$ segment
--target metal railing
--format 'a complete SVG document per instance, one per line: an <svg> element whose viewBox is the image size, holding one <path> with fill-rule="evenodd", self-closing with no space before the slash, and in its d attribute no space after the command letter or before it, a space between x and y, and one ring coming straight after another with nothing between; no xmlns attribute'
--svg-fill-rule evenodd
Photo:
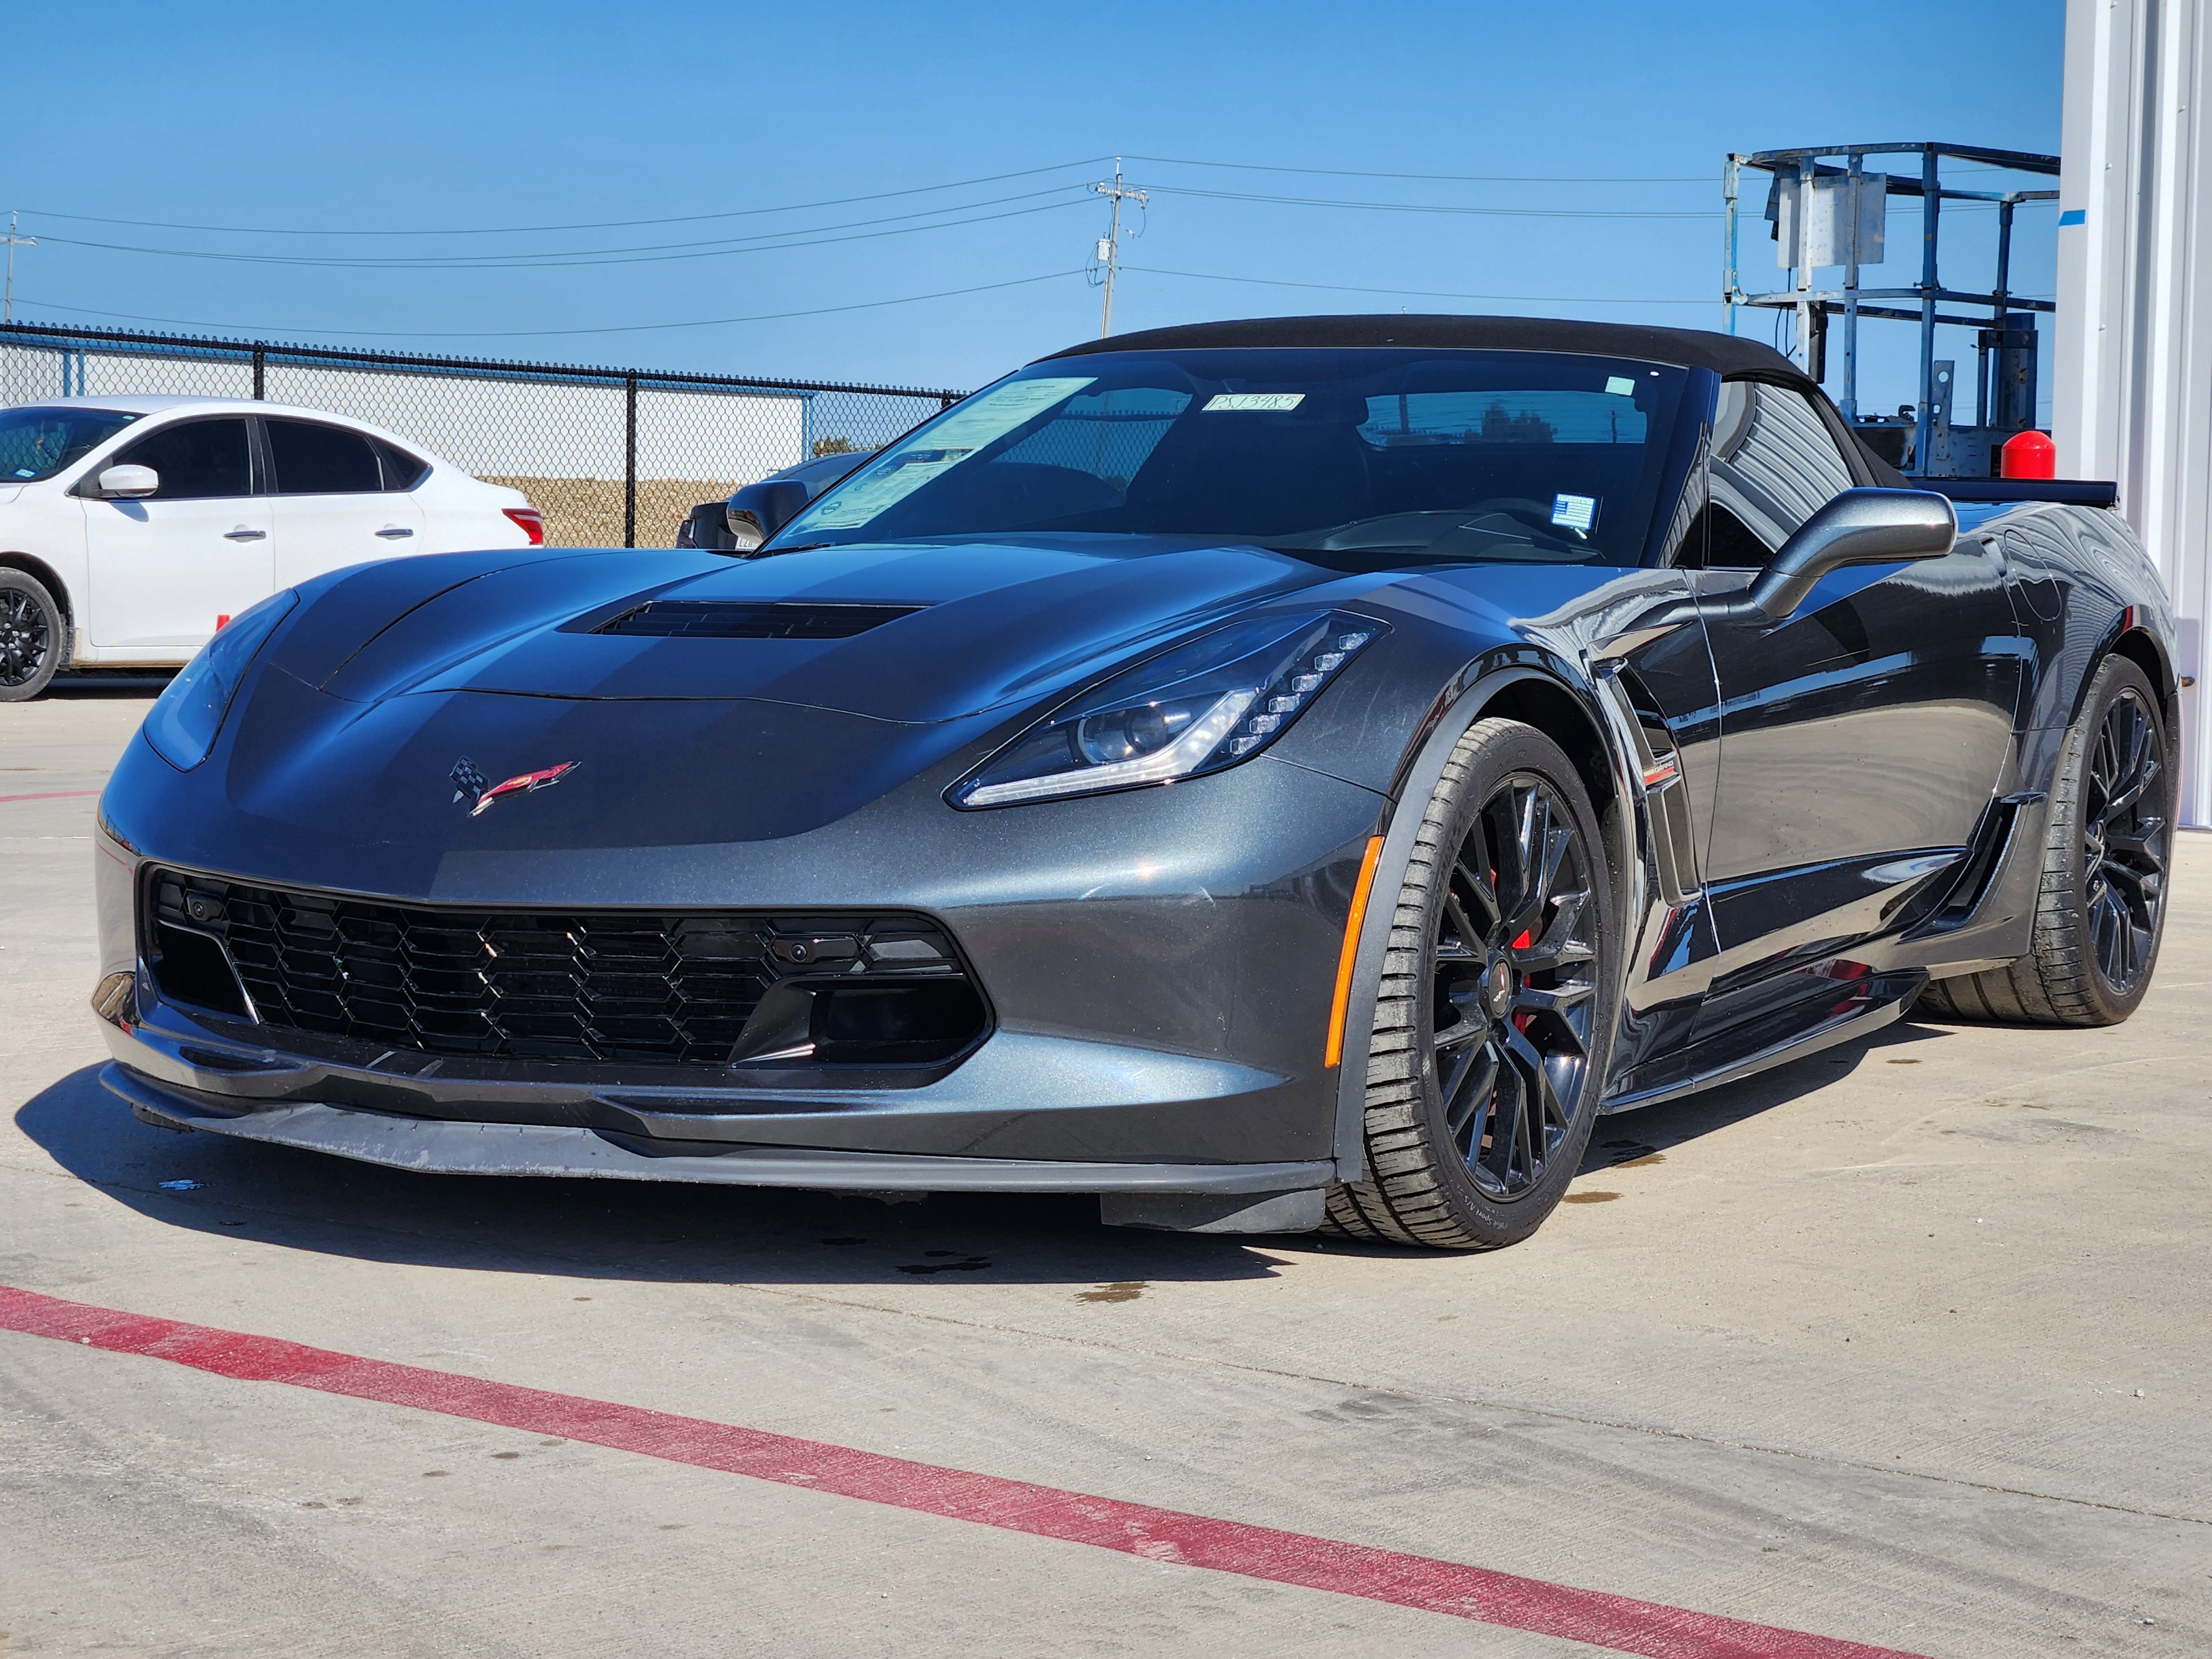
<svg viewBox="0 0 2212 1659"><path fill-rule="evenodd" d="M815 455L878 448L965 395L956 391L447 356L9 322L0 325L0 405L33 403L61 396L199 395L249 398L345 415L382 427L483 478L521 489L544 514L549 542L562 545L671 545L689 507Z"/></svg>

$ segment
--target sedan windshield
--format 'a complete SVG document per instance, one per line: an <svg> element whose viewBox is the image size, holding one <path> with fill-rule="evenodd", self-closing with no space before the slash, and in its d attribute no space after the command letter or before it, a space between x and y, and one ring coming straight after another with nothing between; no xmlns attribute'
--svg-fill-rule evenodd
<svg viewBox="0 0 2212 1659"><path fill-rule="evenodd" d="M1485 560L1636 564L1641 561L1686 374L1679 368L1590 356L1545 352L1280 348L1091 354L1039 362L970 398L892 446L797 516L763 551L850 543L1023 532L1185 535L1257 544L1349 569Z"/></svg>
<svg viewBox="0 0 2212 1659"><path fill-rule="evenodd" d="M0 410L0 485L42 480L69 466L139 416L136 413L98 409L21 407Z"/></svg>

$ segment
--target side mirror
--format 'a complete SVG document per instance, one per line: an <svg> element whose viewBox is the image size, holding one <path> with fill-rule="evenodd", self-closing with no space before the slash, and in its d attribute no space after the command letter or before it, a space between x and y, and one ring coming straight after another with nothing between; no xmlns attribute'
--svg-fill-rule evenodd
<svg viewBox="0 0 2212 1659"><path fill-rule="evenodd" d="M139 499L153 495L160 487L159 476L154 469L138 465L122 465L107 467L98 475L97 488L104 498Z"/></svg>
<svg viewBox="0 0 2212 1659"><path fill-rule="evenodd" d="M794 479L768 479L742 488L727 499L726 521L738 553L754 551L805 507L811 498L805 483Z"/></svg>
<svg viewBox="0 0 2212 1659"><path fill-rule="evenodd" d="M1837 569L1852 565L1923 561L1947 556L1956 543L1956 512L1948 498L1933 492L1861 487L1843 492L1807 520L1754 579L1747 594L1719 609L1719 614L1747 620L1783 621L1793 614L1822 578Z"/></svg>

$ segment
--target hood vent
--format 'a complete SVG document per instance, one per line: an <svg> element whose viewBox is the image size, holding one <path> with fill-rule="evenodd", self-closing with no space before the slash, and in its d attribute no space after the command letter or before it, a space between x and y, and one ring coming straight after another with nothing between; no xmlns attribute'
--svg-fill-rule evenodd
<svg viewBox="0 0 2212 1659"><path fill-rule="evenodd" d="M692 600L654 600L636 607L593 629L596 634L668 637L820 640L847 639L916 611L924 606L832 603L758 603Z"/></svg>

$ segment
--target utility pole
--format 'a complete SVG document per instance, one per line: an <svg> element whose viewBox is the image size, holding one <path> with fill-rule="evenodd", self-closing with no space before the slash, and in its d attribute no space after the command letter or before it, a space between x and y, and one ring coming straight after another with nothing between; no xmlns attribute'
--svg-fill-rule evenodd
<svg viewBox="0 0 2212 1659"><path fill-rule="evenodd" d="M1107 337L1111 332L1115 284L1117 269L1122 204L1126 199L1142 208L1149 204L1146 191L1127 187L1123 179L1121 157L1115 157L1115 174L1111 183L1099 182L1092 185L1093 191L1109 198L1112 204L1109 233L1097 243L1097 258L1103 269L1103 301L1100 338Z"/></svg>
<svg viewBox="0 0 2212 1659"><path fill-rule="evenodd" d="M4 313L0 315L0 319L12 324L13 282L15 269L15 250L18 246L34 246L38 245L35 238L22 238L18 234L18 210L11 209L9 232L4 240L7 247Z"/></svg>

